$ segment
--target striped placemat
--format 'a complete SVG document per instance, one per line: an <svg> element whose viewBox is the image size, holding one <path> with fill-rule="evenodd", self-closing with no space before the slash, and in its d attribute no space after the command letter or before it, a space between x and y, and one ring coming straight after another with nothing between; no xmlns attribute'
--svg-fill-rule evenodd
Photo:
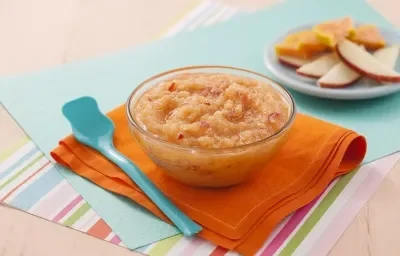
<svg viewBox="0 0 400 256"><path fill-rule="evenodd" d="M102 219L72 187L28 137L24 137L12 147L5 151L0 153L0 202L54 222L67 226L112 243L124 246L122 242ZM319 197L309 204L286 218L275 230L256 255L325 255L332 247L388 173L400 158L400 154L395 154L362 167L358 170L333 182ZM183 31L190 31L200 26L209 26L229 19L236 15L248 12L235 7L208 0L202 2L190 11L160 36L166 37L171 36ZM200 238L188 238L178 235L141 248L137 250L150 255L200 255L237 255L235 253L216 246Z"/></svg>
<svg viewBox="0 0 400 256"><path fill-rule="evenodd" d="M5 151L0 154L0 201L5 204L51 221L67 226L96 237L113 243L122 245L121 241L112 231L109 227L79 194L74 189L37 147L28 137L24 137L14 145L12 149Z"/></svg>

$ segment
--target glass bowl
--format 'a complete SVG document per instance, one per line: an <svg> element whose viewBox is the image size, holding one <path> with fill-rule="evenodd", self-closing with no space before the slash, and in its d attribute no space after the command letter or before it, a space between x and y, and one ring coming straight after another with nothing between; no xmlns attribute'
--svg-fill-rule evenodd
<svg viewBox="0 0 400 256"><path fill-rule="evenodd" d="M263 75L251 71L238 68L221 66L195 66L176 69L159 74L148 79L139 85L129 96L126 106L126 112L131 133L144 151L161 170L174 179L185 184L197 187L226 187L238 184L244 181L252 175L256 175L257 171L268 171L263 168L278 149L286 142L288 133L293 123L296 113L296 108L293 98L285 88L269 78ZM258 80L267 83L278 92L287 103L289 107L289 118L285 125L277 132L271 136L256 142L250 144L227 148L205 148L191 147L170 143L159 138L142 128L132 112L138 101L145 92L162 81L183 73L222 73L246 77Z"/></svg>

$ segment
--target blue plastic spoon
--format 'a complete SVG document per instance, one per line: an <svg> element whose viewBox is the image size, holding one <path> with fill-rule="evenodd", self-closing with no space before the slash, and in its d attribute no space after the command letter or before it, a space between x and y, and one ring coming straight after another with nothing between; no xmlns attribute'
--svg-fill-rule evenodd
<svg viewBox="0 0 400 256"><path fill-rule="evenodd" d="M96 100L90 97L81 97L65 104L62 109L62 113L69 121L75 138L82 143L98 151L122 169L159 208L177 227L185 236L191 236L201 231L202 227L193 221L174 205L148 178L132 161L127 158L115 148L113 143L114 125L112 121L106 116L100 112Z"/></svg>

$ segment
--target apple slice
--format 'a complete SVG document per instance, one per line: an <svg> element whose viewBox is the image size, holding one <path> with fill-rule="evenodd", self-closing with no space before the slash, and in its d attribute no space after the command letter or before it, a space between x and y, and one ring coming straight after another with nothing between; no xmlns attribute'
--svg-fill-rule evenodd
<svg viewBox="0 0 400 256"><path fill-rule="evenodd" d="M398 45L395 45L383 48L382 48L374 52L373 55L376 58L383 64L387 65L390 68L394 68L396 64L396 62L400 52L400 48ZM375 81L377 83L382 85L387 83L385 82Z"/></svg>
<svg viewBox="0 0 400 256"><path fill-rule="evenodd" d="M342 62L340 62L331 69L327 74L322 77L317 81L317 85L324 88L342 88L350 85L359 79L361 76ZM400 50L399 46L389 46L391 47L382 48L374 52L373 55L379 62L385 65L390 68L392 68L395 66ZM361 47L362 50L365 50L365 47Z"/></svg>
<svg viewBox="0 0 400 256"><path fill-rule="evenodd" d="M317 81L317 85L323 88L342 88L348 86L352 84L360 78L360 75L356 72L347 66L342 62L341 62L337 64L322 77Z"/></svg>
<svg viewBox="0 0 400 256"><path fill-rule="evenodd" d="M319 78L323 76L334 66L340 61L337 57L335 53L330 53L324 55L309 63L302 65L300 68L296 69L296 73L300 75L312 78Z"/></svg>
<svg viewBox="0 0 400 256"><path fill-rule="evenodd" d="M336 51L339 58L349 67L358 73L373 80L381 82L400 82L400 74L387 66L383 64L373 56L373 55L362 49L357 45L346 39L342 39L336 46Z"/></svg>
<svg viewBox="0 0 400 256"><path fill-rule="evenodd" d="M383 48L382 48L374 52L373 55L377 60L388 67L392 69L393 69L395 65L400 52L400 48L399 45L395 45Z"/></svg>
<svg viewBox="0 0 400 256"><path fill-rule="evenodd" d="M313 60L309 60L303 59L287 56L279 56L278 59L281 63L293 68L297 68L312 61Z"/></svg>

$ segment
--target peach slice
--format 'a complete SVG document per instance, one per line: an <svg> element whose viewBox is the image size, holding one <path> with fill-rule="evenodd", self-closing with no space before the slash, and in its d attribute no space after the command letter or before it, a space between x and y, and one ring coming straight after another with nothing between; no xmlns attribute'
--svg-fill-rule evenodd
<svg viewBox="0 0 400 256"><path fill-rule="evenodd" d="M378 28L374 25L362 25L358 27L355 30L354 34L349 37L350 40L358 44L364 45L367 49L372 50L376 50L385 46L386 43Z"/></svg>
<svg viewBox="0 0 400 256"><path fill-rule="evenodd" d="M316 53L302 49L301 50L297 44L285 43L281 43L275 46L275 51L277 56L286 56L301 59L307 60L313 57Z"/></svg>
<svg viewBox="0 0 400 256"><path fill-rule="evenodd" d="M332 48L341 40L345 38L354 34L354 28L352 19L349 17L344 17L344 18L333 20L328 21L315 25L312 30L317 36L320 41L324 44Z"/></svg>
<svg viewBox="0 0 400 256"><path fill-rule="evenodd" d="M381 82L400 82L400 74L378 60L372 55L366 51L362 49L354 43L346 39L344 39L336 45L336 50L337 54L341 61L345 63L349 67L359 74L374 80Z"/></svg>
<svg viewBox="0 0 400 256"><path fill-rule="evenodd" d="M292 34L290 34L285 38L284 43L295 44L298 46L299 50L303 51L316 52L316 53L327 50L329 48L321 42L318 38L316 34L311 30L304 30L302 31L296 32Z"/></svg>
<svg viewBox="0 0 400 256"><path fill-rule="evenodd" d="M340 61L336 55L336 53L330 53L324 55L309 63L303 65L299 68L296 71L297 74L308 77L313 78L319 78L323 76L334 66Z"/></svg>
<svg viewBox="0 0 400 256"><path fill-rule="evenodd" d="M320 42L314 32L310 30L303 30L305 31L300 31L287 35L285 39L280 43L275 46L275 51L278 56L288 56L297 58L308 59L325 51L329 48Z"/></svg>

